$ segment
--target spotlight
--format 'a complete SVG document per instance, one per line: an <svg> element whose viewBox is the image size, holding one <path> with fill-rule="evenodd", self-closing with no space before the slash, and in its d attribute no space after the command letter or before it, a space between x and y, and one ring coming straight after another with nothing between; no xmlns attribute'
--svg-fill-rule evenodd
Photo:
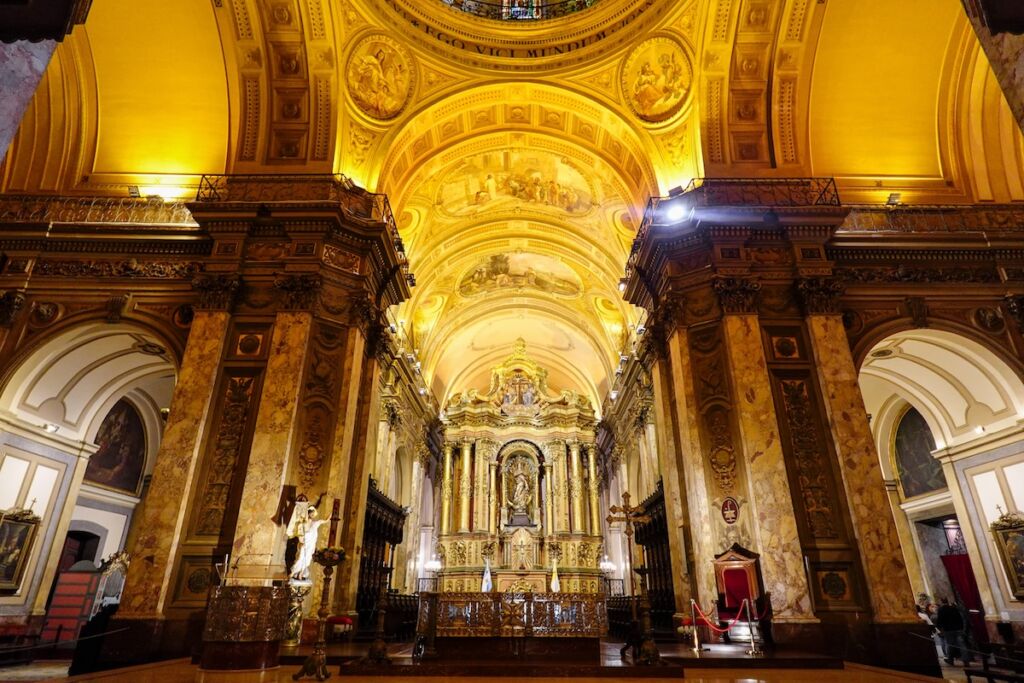
<svg viewBox="0 0 1024 683"><path fill-rule="evenodd" d="M685 206L680 202L672 202L666 210L665 215L668 220L672 222L677 222L682 220L685 216Z"/></svg>
<svg viewBox="0 0 1024 683"><path fill-rule="evenodd" d="M626 278L621 278L618 283L618 289L620 293L624 292L626 288L627 285Z"/></svg>
<svg viewBox="0 0 1024 683"><path fill-rule="evenodd" d="M886 201L886 206L898 206L901 202L901 192L891 192Z"/></svg>
<svg viewBox="0 0 1024 683"><path fill-rule="evenodd" d="M612 390L610 393L610 399L614 402L617 398L619 393L618 390Z"/></svg>
<svg viewBox="0 0 1024 683"><path fill-rule="evenodd" d="M985 433L985 429L984 427L979 425L974 429L975 433L980 435L981 434Z"/></svg>
<svg viewBox="0 0 1024 683"><path fill-rule="evenodd" d="M57 433L60 428L56 425L51 423L47 423L43 425L44 430L49 433Z"/></svg>

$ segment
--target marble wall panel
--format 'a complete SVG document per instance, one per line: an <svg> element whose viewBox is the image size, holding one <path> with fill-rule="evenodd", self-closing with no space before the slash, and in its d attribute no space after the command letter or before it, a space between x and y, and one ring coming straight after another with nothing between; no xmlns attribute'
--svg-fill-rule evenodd
<svg viewBox="0 0 1024 683"><path fill-rule="evenodd" d="M808 325L826 409L846 492L855 534L859 543L875 621L879 623L912 621L916 618L912 609L912 591L882 475L880 464L857 380L857 373L841 318L837 315L813 315L808 317Z"/></svg>
<svg viewBox="0 0 1024 683"><path fill-rule="evenodd" d="M724 317L725 337L748 476L749 497L753 508L754 528L766 591L771 592L776 621L814 621L799 538L764 351L757 317L752 315L728 315Z"/></svg>
<svg viewBox="0 0 1024 683"><path fill-rule="evenodd" d="M256 419L243 491L237 519L232 556L242 563L283 565L284 541L282 527L273 521L287 476L291 449L297 424L296 416L303 369L310 337L312 315L306 312L280 312L276 317L263 387Z"/></svg>
<svg viewBox="0 0 1024 683"><path fill-rule="evenodd" d="M207 427L207 417L212 403L230 315L222 311L197 311L193 321L155 463L145 506L136 522L140 531L130 552L136 560L130 565L118 618L158 618L162 616L170 587L170 575L185 526L187 507L195 482L195 473Z"/></svg>

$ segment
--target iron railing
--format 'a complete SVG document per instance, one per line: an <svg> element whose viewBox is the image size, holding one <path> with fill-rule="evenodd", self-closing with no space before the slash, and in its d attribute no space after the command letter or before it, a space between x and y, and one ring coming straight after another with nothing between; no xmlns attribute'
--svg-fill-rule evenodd
<svg viewBox="0 0 1024 683"><path fill-rule="evenodd" d="M673 223L685 219L694 209L718 207L758 208L835 207L842 205L834 179L826 177L809 177L805 178L695 178L684 188L665 197L651 197L646 207L643 220L634 240L631 255L636 254L653 223Z"/></svg>
<svg viewBox="0 0 1024 683"><path fill-rule="evenodd" d="M553 2L547 2L543 0L505 0L497 2L487 2L480 0L441 0L446 4L458 10L488 19L503 21L531 21L557 18L586 9L595 4L598 0L560 0Z"/></svg>
<svg viewBox="0 0 1024 683"><path fill-rule="evenodd" d="M386 195L368 191L358 186L343 174L206 174L201 177L195 201L199 203L233 203L238 202L271 205L278 203L339 203L345 214L361 220L374 221L383 223L394 245L404 274L409 278L408 265L403 242Z"/></svg>

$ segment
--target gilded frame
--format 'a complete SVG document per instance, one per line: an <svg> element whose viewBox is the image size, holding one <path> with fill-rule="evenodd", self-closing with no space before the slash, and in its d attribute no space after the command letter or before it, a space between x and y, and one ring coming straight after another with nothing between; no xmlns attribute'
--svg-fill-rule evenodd
<svg viewBox="0 0 1024 683"><path fill-rule="evenodd" d="M20 511L0 514L0 590L16 591L20 588L31 554L40 519L29 511Z"/></svg>
<svg viewBox="0 0 1024 683"><path fill-rule="evenodd" d="M992 530L1003 566L1010 584L1014 598L1024 601L1024 526L1012 526L1014 527L996 528Z"/></svg>

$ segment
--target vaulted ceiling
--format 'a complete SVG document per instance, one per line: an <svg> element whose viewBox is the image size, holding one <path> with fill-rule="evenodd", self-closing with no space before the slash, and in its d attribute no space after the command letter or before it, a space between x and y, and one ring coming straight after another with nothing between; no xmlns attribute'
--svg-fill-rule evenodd
<svg viewBox="0 0 1024 683"><path fill-rule="evenodd" d="M437 396L486 384L487 372L521 335L534 356L550 368L552 387L577 389L600 405L640 315L621 300L616 287L647 198L702 176L836 176L844 201L878 203L897 191L907 203L1024 200L1024 150L1019 132L957 0L595 0L590 6L554 19L483 18L441 0L189 0L132 2L94 0L89 19L58 48L2 169L3 191L124 195L129 184L169 198L191 195L204 172L338 172L390 197L418 282L412 298L391 314Z"/></svg>

